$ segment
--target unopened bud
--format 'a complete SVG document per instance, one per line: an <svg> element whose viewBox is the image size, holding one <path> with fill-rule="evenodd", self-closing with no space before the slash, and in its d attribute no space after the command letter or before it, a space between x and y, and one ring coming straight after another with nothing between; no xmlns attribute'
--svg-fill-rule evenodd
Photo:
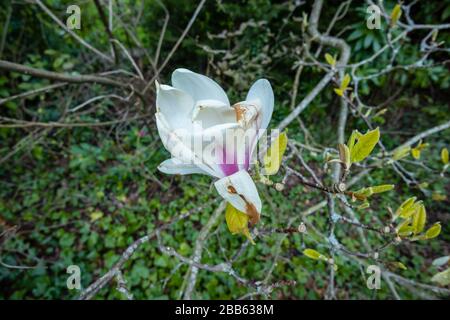
<svg viewBox="0 0 450 320"><path fill-rule="evenodd" d="M306 233L306 226L302 221L298 227L298 232L301 233Z"/></svg>
<svg viewBox="0 0 450 320"><path fill-rule="evenodd" d="M280 191L280 192L284 190L284 184L280 183L276 183L275 185L275 189L278 191Z"/></svg>

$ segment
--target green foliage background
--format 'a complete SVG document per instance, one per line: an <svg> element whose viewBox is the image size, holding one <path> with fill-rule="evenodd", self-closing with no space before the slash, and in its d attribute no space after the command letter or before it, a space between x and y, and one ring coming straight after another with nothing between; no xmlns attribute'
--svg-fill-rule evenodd
<svg viewBox="0 0 450 320"><path fill-rule="evenodd" d="M0 298L63 299L75 298L79 293L66 288L66 267L75 263L82 269L82 285L86 287L111 267L129 244L175 216L206 203L206 208L163 233L163 241L186 256L190 256L197 233L219 203L209 177L195 175L182 177L162 175L155 168L168 156L154 131L149 131L141 120L108 127L46 128L39 132L43 135L13 154L0 164L0 233L13 226L19 227L14 237L0 239L0 258L7 265L38 266L31 269L13 269L0 266ZM231 1L207 1L188 35L161 74L162 83L167 83L174 68L183 67L212 76L226 89L231 101L240 101L253 81L261 77L269 79L275 91L276 102L272 127L290 113L290 97L295 73L296 51L302 44L299 17L310 12L310 2L295 8L295 1L282 2L265 0ZM447 66L441 64L427 69L399 70L365 83L361 90L367 104L376 104L386 100L399 88L399 93L387 107L389 111L377 118L385 145L391 150L414 134L448 120L450 116L448 96L450 73ZM85 74L115 69L100 62L63 32L37 6L16 2L13 7L6 45L1 59L55 71ZM447 200L437 201L427 198L416 188L407 186L390 168L373 170L358 186L394 183L397 190L377 197L359 218L369 225L375 218L388 219L387 205L395 208L407 197L415 195L424 199L431 222L442 221L443 231L440 237L429 242L403 243L388 250L383 257L392 261L402 261L409 269L395 271L404 277L427 284L437 269L430 264L435 258L449 254L448 180L439 180L428 187L429 191L447 195ZM297 285L278 288L269 297L284 299L322 299L327 286L328 266L301 255L305 246L319 249L324 246L313 233L303 239L297 234L286 237L275 234L257 240L234 265L243 277L258 280L266 276L279 242L281 258L275 267L272 280L297 280ZM179 299L187 267L175 259L162 254L152 240L140 248L124 266L123 274L136 299ZM66 106L75 106L90 97L114 90L97 85L70 85L63 90L56 90L0 106L0 115L13 118L28 117L44 122L57 121ZM323 195L293 183L281 193L269 188L260 187L264 210L262 221L265 226L284 227L289 218L299 214L323 199ZM366 4L355 0L345 18L338 22L334 30L339 31L347 27L342 36L352 47L351 62L367 58L384 44L384 30L368 30L365 25ZM339 102L329 85L300 116L316 143L322 146L336 147L336 128ZM200 271L194 297L215 299L238 298L249 291L226 274ZM371 298L374 293L365 286L365 273L353 260L337 258L339 269L336 276L338 298ZM219 263L235 254L245 239L228 233L224 216L208 239L202 262L210 264ZM134 30L138 38L153 57L164 20L164 12L158 1L145 1L140 22ZM161 60L165 58L185 27L197 5L197 1L162 0L171 14L162 49ZM76 33L106 53L110 48L92 1L79 1L82 13L82 29ZM48 85L49 81L14 73L0 72L0 98ZM73 122L115 121L121 114L122 104L113 101L98 102L90 111L70 116ZM414 12L414 18L422 23L441 23L450 17L450 3L443 1L428 1ZM6 157L33 129L0 129L0 157ZM440 167L439 150L450 143L448 130L427 139L431 146L421 156L433 167ZM418 31L405 42L397 58L398 63L407 64L417 60L423 32ZM316 85L323 73L319 68L305 68L300 80L298 101ZM355 229L340 225L336 235L350 249L361 250L361 244ZM131 26L141 1L116 1L124 23ZM340 1L327 1L322 12L320 29L325 30ZM63 21L67 15L64 10L74 1L45 1ZM324 209L307 218L318 230L326 230L326 213ZM308 143L298 121L289 126L289 138ZM225 30L234 31L250 20L261 25L245 27L239 35L224 39L215 36ZM100 291L96 298L124 299L112 284ZM135 45L118 25L113 34L130 49ZM304 153L305 160L320 167L324 160L324 154ZM366 130L365 123L351 116L347 125L347 134L353 129ZM427 172L419 167L412 166L421 183L431 180ZM4 25L10 1L0 7L0 26ZM385 283L374 298L392 298ZM376 72L379 62L361 69L362 74ZM421 298L399 286L399 291L404 298ZM138 63L152 74L148 62L142 54ZM448 59L448 52L432 55L436 62ZM437 39L448 44L449 32L441 32ZM127 59L122 59L120 67L132 71ZM375 246L381 242L374 236L368 239ZM392 8L395 3L387 0L386 7ZM335 53L326 47L323 52ZM381 61L390 59L383 55Z"/></svg>

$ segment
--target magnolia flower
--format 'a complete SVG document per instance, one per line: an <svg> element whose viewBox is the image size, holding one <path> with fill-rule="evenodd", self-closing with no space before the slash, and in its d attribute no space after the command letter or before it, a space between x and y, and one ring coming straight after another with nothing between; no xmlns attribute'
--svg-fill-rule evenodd
<svg viewBox="0 0 450 320"><path fill-rule="evenodd" d="M159 134L164 146L171 154L171 158L161 163L158 168L161 172L169 174L206 174L216 178L215 186L219 194L237 209L247 214L252 224L258 222L262 207L262 203L255 185L248 172L250 168L258 140L270 122L274 105L274 96L270 83L265 79L258 80L251 87L245 100L231 105L225 92L216 82L209 78L186 69L176 69L172 75L172 86L156 83L157 93L156 105L157 111L155 115Z"/></svg>

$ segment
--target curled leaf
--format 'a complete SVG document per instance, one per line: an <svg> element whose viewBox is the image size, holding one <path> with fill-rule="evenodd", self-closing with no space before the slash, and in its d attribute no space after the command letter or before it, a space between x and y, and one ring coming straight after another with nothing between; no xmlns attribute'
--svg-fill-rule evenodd
<svg viewBox="0 0 450 320"><path fill-rule="evenodd" d="M255 244L251 236L248 228L249 216L246 214L238 210L230 204L228 202L226 209L225 217L229 231L233 234L242 234L249 239L252 244Z"/></svg>

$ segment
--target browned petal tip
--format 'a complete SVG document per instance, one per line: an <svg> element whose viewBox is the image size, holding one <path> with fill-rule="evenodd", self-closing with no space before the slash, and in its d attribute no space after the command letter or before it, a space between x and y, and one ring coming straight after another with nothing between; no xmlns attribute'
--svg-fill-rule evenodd
<svg viewBox="0 0 450 320"><path fill-rule="evenodd" d="M254 205L252 203L246 202L246 213L249 217L250 218L249 220L251 225L254 225L259 222L260 218L260 216Z"/></svg>

